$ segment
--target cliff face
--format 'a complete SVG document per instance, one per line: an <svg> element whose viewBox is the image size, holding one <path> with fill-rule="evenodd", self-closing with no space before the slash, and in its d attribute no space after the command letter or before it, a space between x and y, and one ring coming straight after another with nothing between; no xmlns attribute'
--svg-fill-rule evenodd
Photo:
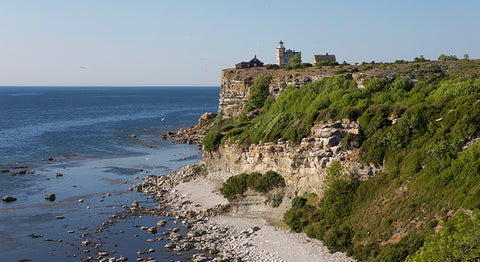
<svg viewBox="0 0 480 262"><path fill-rule="evenodd" d="M222 70L221 87L220 92L219 107L218 111L220 115L228 118L237 116L241 112L243 105L247 102L250 90L256 78L261 75L272 75L272 80L269 86L269 94L274 96L276 98L284 91L287 86L292 86L297 88L309 82L318 81L326 77L331 76L331 73L316 70L308 71L301 71L267 70L260 68L256 68L252 69L226 69Z"/></svg>
<svg viewBox="0 0 480 262"><path fill-rule="evenodd" d="M315 192L321 196L327 169L334 162L340 162L344 168L344 170L362 180L367 179L381 171L382 167L358 163L358 149L346 150L339 141L349 133L358 134L359 128L358 123L346 120L314 125L312 129L312 136L303 139L299 145L295 145L290 141L280 140L276 143L264 143L252 145L246 148L233 144L223 143L216 152L205 152L203 158L206 164L209 179L216 179L225 181L228 177L242 173L258 172L262 173L272 170L282 175L286 182L286 196L290 197L308 192Z"/></svg>
<svg viewBox="0 0 480 262"><path fill-rule="evenodd" d="M242 147L227 142L219 146L217 152L205 152L203 156L206 165L209 178L224 181L230 177L242 173L258 172L263 173L272 170L282 175L286 181L286 196L293 196L307 192L315 192L321 196L327 169L334 162L340 162L344 168L344 172L351 174L362 180L369 178L382 170L382 166L374 166L366 164L361 164L358 160L358 149L345 149L340 143L341 139L349 133L358 134L360 131L357 122L340 121L318 124L312 127L311 136L303 139L299 145L294 144L290 141L280 140L276 143L263 143ZM277 98L289 85L298 88L307 83L321 80L326 77L332 76L334 72L315 69L298 71L272 70L267 70L260 68L253 69L222 69L222 75L218 115L228 118L237 116L241 111L248 100L249 92L256 78L261 75L272 75L272 79L268 89L269 94ZM361 89L362 74L358 74L354 76Z"/></svg>

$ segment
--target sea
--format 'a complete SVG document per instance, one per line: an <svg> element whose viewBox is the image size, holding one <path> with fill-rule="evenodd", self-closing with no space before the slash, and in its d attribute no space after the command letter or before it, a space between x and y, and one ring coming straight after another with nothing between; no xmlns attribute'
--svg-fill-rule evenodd
<svg viewBox="0 0 480 262"><path fill-rule="evenodd" d="M153 205L152 198L128 189L141 182L141 178L151 174L158 175L168 174L184 165L201 160L201 151L197 145L176 144L169 140L162 140L161 135L181 128L186 129L196 124L203 113L218 111L219 87L57 87L43 87L0 87L0 197L7 195L14 196L18 200L11 202L0 201L0 262L15 261L82 261L100 256L80 244L87 239L109 253L108 257L127 257L129 261L152 258L158 261L187 261L191 254L175 252L164 247L166 240L155 238L145 230L140 230L141 226L155 226L158 220L167 219L167 227L180 227L182 233L187 231L172 218L145 216L118 220L105 226L112 216L124 212L122 205L128 205L135 199L142 205ZM46 201L45 196L51 193L56 195L55 201Z"/></svg>

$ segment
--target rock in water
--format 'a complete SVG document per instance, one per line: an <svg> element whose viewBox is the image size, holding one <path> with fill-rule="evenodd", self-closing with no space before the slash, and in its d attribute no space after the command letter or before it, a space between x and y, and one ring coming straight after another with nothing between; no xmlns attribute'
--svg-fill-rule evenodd
<svg viewBox="0 0 480 262"><path fill-rule="evenodd" d="M3 196L2 200L6 202L10 202L18 200L14 197L12 196L4 195L6 196Z"/></svg>
<svg viewBox="0 0 480 262"><path fill-rule="evenodd" d="M48 194L45 196L45 198L46 200L51 201L55 201L56 197L56 195L52 193Z"/></svg>

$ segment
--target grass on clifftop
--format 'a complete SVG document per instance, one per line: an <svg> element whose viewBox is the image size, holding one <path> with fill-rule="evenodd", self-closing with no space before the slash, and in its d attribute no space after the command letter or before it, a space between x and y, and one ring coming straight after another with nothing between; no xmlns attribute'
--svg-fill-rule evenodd
<svg viewBox="0 0 480 262"><path fill-rule="evenodd" d="M399 74L391 78L371 78L365 82L365 89L358 89L356 83L349 75L341 75L305 85L298 89L290 87L276 100L266 97L262 107L248 109L235 119L218 119L218 139L227 140L244 145L253 143L275 141L282 137L297 142L310 134L310 128L315 122L347 118L358 121L363 132L357 136L347 136L341 143L346 146L353 142L358 143L361 161L385 165L385 171L366 181L357 182L342 178L331 183L322 200L312 195L294 200L295 205L285 214L285 220L293 230L306 232L309 236L322 239L331 250L341 250L362 261L402 261L409 255L413 257L424 244L433 242L447 245L449 241L435 242L436 234L462 234L462 230L452 231L434 231L446 227L458 210L472 210L476 215L480 207L480 146L477 142L480 132L480 80L476 79L480 72L472 72L473 77L463 77L436 70L428 71L426 66L424 75L412 82L405 75ZM474 246L480 242L480 236L474 233L467 242ZM453 245L452 249L461 253L462 247ZM251 117L254 110L258 110L256 117Z"/></svg>

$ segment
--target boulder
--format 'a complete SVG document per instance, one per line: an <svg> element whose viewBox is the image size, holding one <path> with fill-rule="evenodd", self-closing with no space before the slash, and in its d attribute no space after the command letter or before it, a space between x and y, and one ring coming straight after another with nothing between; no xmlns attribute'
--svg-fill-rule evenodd
<svg viewBox="0 0 480 262"><path fill-rule="evenodd" d="M3 196L2 200L6 202L10 202L18 200L14 197L12 196L4 195L6 196Z"/></svg>
<svg viewBox="0 0 480 262"><path fill-rule="evenodd" d="M155 227L150 227L149 229L148 227L148 232L151 234L156 234L157 232L157 228Z"/></svg>
<svg viewBox="0 0 480 262"><path fill-rule="evenodd" d="M46 200L51 201L55 201L56 197L56 195L52 193L48 194L45 196L45 198Z"/></svg>
<svg viewBox="0 0 480 262"><path fill-rule="evenodd" d="M208 112L203 114L202 114L199 119L199 126L201 126L205 124L210 120L216 117L217 115L217 114L213 112L209 113Z"/></svg>

